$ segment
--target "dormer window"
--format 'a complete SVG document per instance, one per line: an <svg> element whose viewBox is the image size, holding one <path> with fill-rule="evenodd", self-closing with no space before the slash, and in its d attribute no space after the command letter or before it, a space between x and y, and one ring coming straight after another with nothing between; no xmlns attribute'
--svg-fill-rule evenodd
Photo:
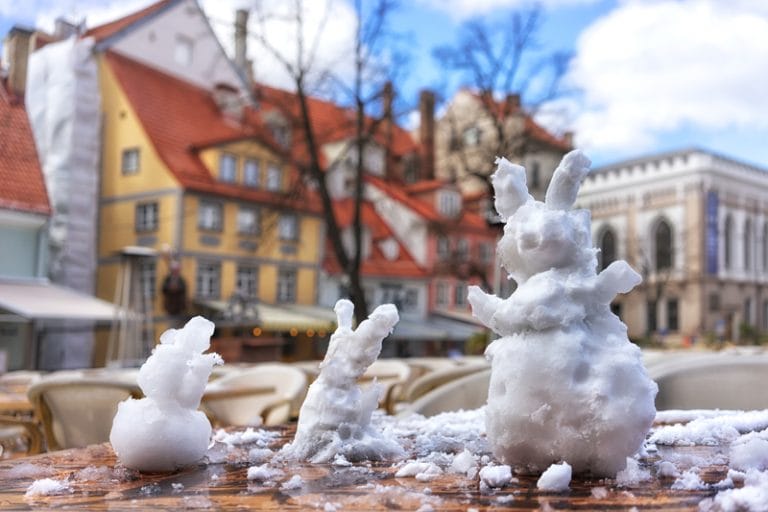
<svg viewBox="0 0 768 512"><path fill-rule="evenodd" d="M220 181L228 183L234 183L236 180L236 166L237 160L235 156L231 154L223 153L220 157L219 168L219 177Z"/></svg>
<svg viewBox="0 0 768 512"><path fill-rule="evenodd" d="M290 132L287 126L281 123L274 122L269 125L270 130L272 135L275 140L280 146L284 148L288 148L290 144Z"/></svg>
<svg viewBox="0 0 768 512"><path fill-rule="evenodd" d="M258 187L260 184L260 168L259 161L254 159L246 159L244 165L244 176L243 181L246 186L253 187Z"/></svg>
<svg viewBox="0 0 768 512"><path fill-rule="evenodd" d="M471 147L479 145L481 138L481 131L478 127L473 125L467 128L463 132L462 137L464 146Z"/></svg>
<svg viewBox="0 0 768 512"><path fill-rule="evenodd" d="M458 191L452 190L443 190L438 195L438 209L441 215L448 217L457 217L461 210L461 197Z"/></svg>
<svg viewBox="0 0 768 512"><path fill-rule="evenodd" d="M213 94L213 98L216 105L223 114L236 120L241 120L244 104L240 96L239 90L231 84L219 82L214 85Z"/></svg>
<svg viewBox="0 0 768 512"><path fill-rule="evenodd" d="M192 63L194 44L193 40L183 35L177 35L176 38L174 52L174 61L181 66L190 66Z"/></svg>

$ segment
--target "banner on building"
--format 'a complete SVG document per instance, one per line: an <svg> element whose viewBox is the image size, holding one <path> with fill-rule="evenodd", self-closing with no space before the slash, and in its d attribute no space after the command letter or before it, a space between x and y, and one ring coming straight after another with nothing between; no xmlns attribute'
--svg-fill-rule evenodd
<svg viewBox="0 0 768 512"><path fill-rule="evenodd" d="M707 273L712 274L717 274L718 270L718 196L716 191L709 191L707 195L706 212L706 257Z"/></svg>

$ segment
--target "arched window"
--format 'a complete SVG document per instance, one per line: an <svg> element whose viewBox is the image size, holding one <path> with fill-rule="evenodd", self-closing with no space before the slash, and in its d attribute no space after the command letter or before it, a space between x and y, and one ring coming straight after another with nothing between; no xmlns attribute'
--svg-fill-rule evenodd
<svg viewBox="0 0 768 512"><path fill-rule="evenodd" d="M724 265L726 269L730 269L732 266L732 241L733 233L732 218L729 214L725 220L723 233L724 255Z"/></svg>
<svg viewBox="0 0 768 512"><path fill-rule="evenodd" d="M752 263L752 227L750 219L746 219L744 226L743 249L743 261L744 269L747 270L751 269Z"/></svg>
<svg viewBox="0 0 768 512"><path fill-rule="evenodd" d="M616 260L616 237L613 230L610 228L605 228L600 235L598 240L600 252L598 266L600 271L606 268L611 263Z"/></svg>
<svg viewBox="0 0 768 512"><path fill-rule="evenodd" d="M764 225L762 239L762 269L764 272L768 271L768 221Z"/></svg>
<svg viewBox="0 0 768 512"><path fill-rule="evenodd" d="M654 235L655 247L655 267L657 271L673 268L673 261L672 230L667 221L661 219L656 226Z"/></svg>

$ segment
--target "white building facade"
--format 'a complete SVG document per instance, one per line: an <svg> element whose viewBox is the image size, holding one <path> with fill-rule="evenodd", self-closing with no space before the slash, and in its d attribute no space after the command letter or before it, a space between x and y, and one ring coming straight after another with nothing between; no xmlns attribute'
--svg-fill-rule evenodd
<svg viewBox="0 0 768 512"><path fill-rule="evenodd" d="M673 343L702 341L707 338L749 342L768 330L768 171L704 150L695 148L629 160L593 170L582 186L576 206L591 210L594 245L600 249L599 264L601 269L615 259L624 259L643 276L643 283L630 293L617 299L614 308L628 326L630 338L638 340L651 337Z"/></svg>

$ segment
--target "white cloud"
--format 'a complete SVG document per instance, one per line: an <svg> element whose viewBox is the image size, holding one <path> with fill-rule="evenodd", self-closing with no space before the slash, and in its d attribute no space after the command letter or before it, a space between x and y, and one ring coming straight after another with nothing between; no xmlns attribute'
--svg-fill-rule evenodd
<svg viewBox="0 0 768 512"><path fill-rule="evenodd" d="M448 14L456 20L462 20L476 16L484 15L500 9L516 9L529 7L533 5L540 5L546 8L555 8L574 5L594 3L597 0L540 0L536 1L532 0L419 0L420 3L431 9L438 11L442 11Z"/></svg>
<svg viewBox="0 0 768 512"><path fill-rule="evenodd" d="M768 8L753 1L721 2L715 0L649 1L629 0L586 29L580 36L566 82L584 90L583 103L575 121L576 139L580 146L605 150L641 150L649 148L664 134L683 128L722 130L730 127L768 129L768 95L765 88L768 79Z"/></svg>

